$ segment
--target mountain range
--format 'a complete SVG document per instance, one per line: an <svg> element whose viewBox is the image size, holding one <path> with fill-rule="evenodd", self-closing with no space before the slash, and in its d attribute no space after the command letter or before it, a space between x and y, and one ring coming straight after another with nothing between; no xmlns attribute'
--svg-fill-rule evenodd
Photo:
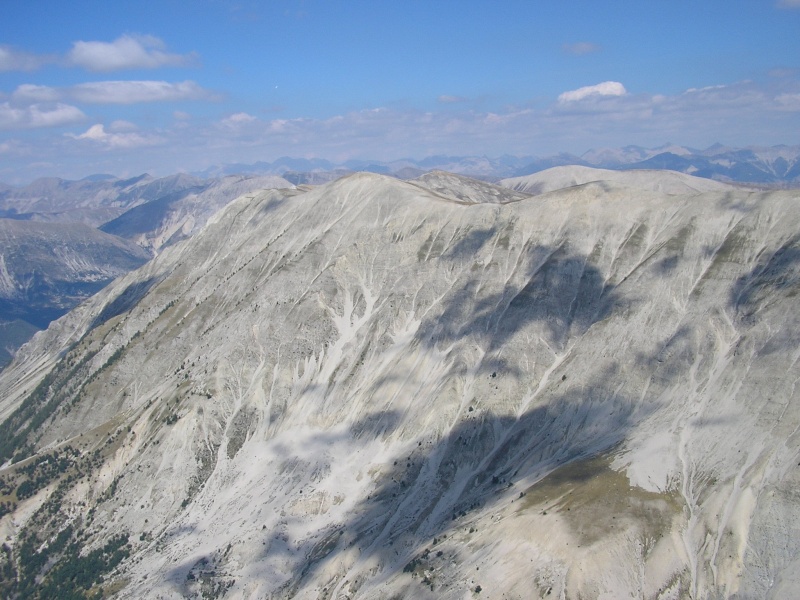
<svg viewBox="0 0 800 600"><path fill-rule="evenodd" d="M0 375L0 594L5 597L226 598L647 598L788 598L800 593L800 407L796 383L800 344L800 198L795 190L759 191L658 172L605 179L569 167L549 173L565 185L538 180L539 195L438 171L410 181L369 173L354 174L320 186L275 189L246 194L223 208L190 238L163 247L152 260L110 284L34 337Z"/></svg>
<svg viewBox="0 0 800 600"><path fill-rule="evenodd" d="M590 150L579 156L567 153L542 157L505 155L498 158L467 156L432 156L421 160L405 159L386 162L376 161L351 161L340 163L319 159L301 159L284 157L271 163L263 161L251 164L234 164L211 167L195 174L204 177L240 173L274 174L283 176L294 183L323 183L351 172L365 171L412 179L432 170L440 170L491 181L528 175L554 167L574 165L615 170L651 169L668 170L721 181L793 186L800 184L800 146L785 146L733 148L716 144L704 150L669 144L654 148L631 146Z"/></svg>

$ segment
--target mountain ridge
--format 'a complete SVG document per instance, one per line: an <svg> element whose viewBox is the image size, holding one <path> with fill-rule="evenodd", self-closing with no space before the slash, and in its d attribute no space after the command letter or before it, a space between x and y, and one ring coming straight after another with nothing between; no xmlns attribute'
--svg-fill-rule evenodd
<svg viewBox="0 0 800 600"><path fill-rule="evenodd" d="M625 186L672 194L697 194L714 191L718 192L733 191L734 187L727 184L674 171L651 169L615 170L601 169L576 165L553 167L531 175L500 180L499 185L531 194L539 194L598 181L619 183Z"/></svg>

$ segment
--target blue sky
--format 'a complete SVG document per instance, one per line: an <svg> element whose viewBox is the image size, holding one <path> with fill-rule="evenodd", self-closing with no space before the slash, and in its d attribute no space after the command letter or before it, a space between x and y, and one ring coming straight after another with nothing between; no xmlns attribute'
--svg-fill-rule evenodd
<svg viewBox="0 0 800 600"><path fill-rule="evenodd" d="M101 172L123 176L146 172L161 175L228 162L270 161L281 156L388 160L437 154L544 155L634 144L653 147L669 142L703 148L717 142L733 146L800 144L800 0L591 0L478 2L473 0L427 2L278 0L270 2L211 0L146 0L136 3L3 0L0 24L0 181L20 184L45 175L75 178Z"/></svg>

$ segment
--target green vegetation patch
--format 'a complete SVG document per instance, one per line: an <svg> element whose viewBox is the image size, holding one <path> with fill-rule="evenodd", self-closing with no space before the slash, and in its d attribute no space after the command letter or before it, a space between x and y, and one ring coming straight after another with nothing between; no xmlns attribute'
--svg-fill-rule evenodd
<svg viewBox="0 0 800 600"><path fill-rule="evenodd" d="M612 459L608 454L572 462L554 471L525 491L518 510L539 510L546 519L548 513L557 513L562 516L583 544L590 544L599 542L609 535L621 530L638 529L641 535L649 539L658 539L669 531L673 517L681 512L681 506L672 494L651 492L635 486L631 486L626 475L609 467Z"/></svg>

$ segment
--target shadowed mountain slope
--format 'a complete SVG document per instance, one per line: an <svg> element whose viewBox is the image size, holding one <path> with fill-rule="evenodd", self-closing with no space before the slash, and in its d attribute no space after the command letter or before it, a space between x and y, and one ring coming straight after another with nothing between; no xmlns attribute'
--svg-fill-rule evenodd
<svg viewBox="0 0 800 600"><path fill-rule="evenodd" d="M798 293L800 278L800 198L791 192L665 194L604 180L505 203L465 201L463 179L450 192L441 178L435 190L377 175L357 174L311 190L270 190L241 197L215 216L204 229L113 284L38 335L0 376L0 503L4 592L44 596L54 589L102 589L119 597L347 598L623 598L787 597L798 592L800 447L800 408L795 383L800 347ZM96 557L90 573L70 579L82 558Z"/></svg>
<svg viewBox="0 0 800 600"><path fill-rule="evenodd" d="M64 222L83 222L89 225L97 226L121 214L131 207L171 194L203 185L203 180L184 174L177 174L157 179L145 174L127 179L117 179L112 177L95 179L89 178L76 181L69 181L53 177L38 179L25 187L0 189L0 210L4 216L17 219Z"/></svg>
<svg viewBox="0 0 800 600"><path fill-rule="evenodd" d="M258 190L277 188L292 188L292 184L278 176L251 176L233 175L216 180L206 181L200 186L185 189L159 197L159 198L132 208L117 218L101 226L100 230L134 241L142 247L157 251L164 246L186 239L201 229L211 216L238 196Z"/></svg>

